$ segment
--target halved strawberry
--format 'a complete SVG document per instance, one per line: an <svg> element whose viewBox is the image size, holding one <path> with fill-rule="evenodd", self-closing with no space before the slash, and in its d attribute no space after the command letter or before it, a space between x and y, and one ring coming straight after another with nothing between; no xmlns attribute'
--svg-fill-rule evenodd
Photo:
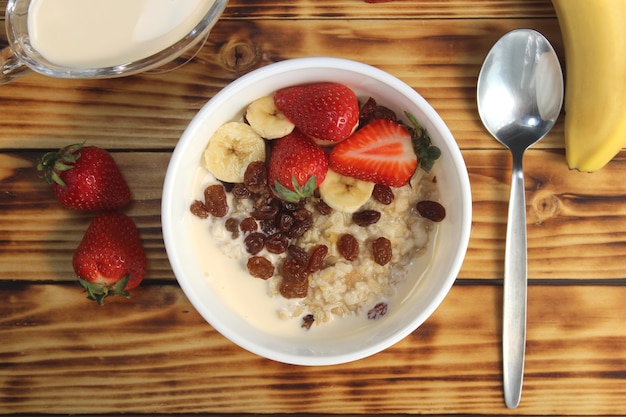
<svg viewBox="0 0 626 417"><path fill-rule="evenodd" d="M277 108L306 135L322 146L335 144L350 136L358 124L359 118L359 104L355 93L347 86L338 83L324 82L283 88L275 93L274 100Z"/></svg>
<svg viewBox="0 0 626 417"><path fill-rule="evenodd" d="M380 119L373 121L333 148L329 157L329 167L342 175L350 176L364 181L368 181L383 185L398 187L408 184L418 165L418 161L412 146L411 135L405 127L396 122L389 120Z"/></svg>
<svg viewBox="0 0 626 417"><path fill-rule="evenodd" d="M268 165L268 184L275 195L285 201L297 202L304 198L310 197L318 186L325 178L328 168L328 157L322 148L296 129L291 133L284 137L272 141L273 146Z"/></svg>

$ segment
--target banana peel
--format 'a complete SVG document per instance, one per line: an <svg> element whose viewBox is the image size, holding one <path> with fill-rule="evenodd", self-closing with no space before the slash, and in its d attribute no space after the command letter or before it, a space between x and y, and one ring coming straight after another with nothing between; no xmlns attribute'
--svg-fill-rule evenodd
<svg viewBox="0 0 626 417"><path fill-rule="evenodd" d="M566 79L564 109L565 113L564 126L566 160L570 169L593 173L605 166L626 144L626 0L552 0L560 27L564 44Z"/></svg>

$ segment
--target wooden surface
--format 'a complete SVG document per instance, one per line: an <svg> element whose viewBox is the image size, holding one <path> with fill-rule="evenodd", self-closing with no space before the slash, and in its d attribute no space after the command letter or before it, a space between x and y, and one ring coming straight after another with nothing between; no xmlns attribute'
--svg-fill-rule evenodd
<svg viewBox="0 0 626 417"><path fill-rule="evenodd" d="M396 1L374 4L353 0L286 1L232 0L197 58L176 72L99 81L54 80L33 74L0 89L0 414L226 414L261 413L489 415L626 415L626 194L626 153L622 152L604 169L592 175L569 171L564 160L562 119L548 136L525 156L529 258L528 339L524 391L519 409L507 410L502 400L500 336L504 240L511 163L507 152L482 128L475 106L475 83L483 59L495 40L509 30L526 26L544 32L564 60L559 27L549 0ZM442 305L416 332L384 352L353 363L327 367L296 367L273 362L248 353L221 336L197 314L177 284L165 255L160 226L160 194L166 167L180 134L199 108L222 87L248 71L283 59L319 55L343 57L378 66L410 84L435 107L456 137L468 167L472 187L474 216L469 250L458 279ZM150 260L147 278L130 300L115 300L101 308L86 299L74 279L70 258L92 216L60 209L48 187L38 180L34 164L43 152L82 140L111 150L134 194L127 212L137 223Z"/></svg>

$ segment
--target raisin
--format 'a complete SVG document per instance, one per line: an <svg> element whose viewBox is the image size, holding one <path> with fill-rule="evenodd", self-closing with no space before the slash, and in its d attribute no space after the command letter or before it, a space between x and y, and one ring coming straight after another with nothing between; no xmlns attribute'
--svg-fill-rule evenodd
<svg viewBox="0 0 626 417"><path fill-rule="evenodd" d="M207 187L204 192L205 204L209 213L216 217L223 217L227 214L228 210L228 206L226 192L224 188L221 184L216 184Z"/></svg>
<svg viewBox="0 0 626 417"><path fill-rule="evenodd" d="M260 207L263 206L271 205L275 203L275 201L270 195L266 193L261 193L263 194L255 195L253 206L255 209Z"/></svg>
<svg viewBox="0 0 626 417"><path fill-rule="evenodd" d="M297 202L290 202L283 200L279 200L279 202L283 209L288 212L293 212L303 208L304 205L306 201L306 199L302 199Z"/></svg>
<svg viewBox="0 0 626 417"><path fill-rule="evenodd" d="M261 193L267 189L267 169L264 162L258 161L254 161L249 164L244 174L244 184L247 189L253 194L257 194Z"/></svg>
<svg viewBox="0 0 626 417"><path fill-rule="evenodd" d="M360 108L359 126L362 127L374 120L381 119L386 119L394 121L397 121L397 116L394 111L382 105L378 105L374 99L370 97L364 105ZM376 2L373 0L365 0L367 1Z"/></svg>
<svg viewBox="0 0 626 417"><path fill-rule="evenodd" d="M293 217L298 221L305 221L312 220L312 213L308 210L304 208L300 208L300 209L293 211Z"/></svg>
<svg viewBox="0 0 626 417"><path fill-rule="evenodd" d="M269 236L265 239L265 247L270 253L279 254L286 252L289 242L288 237L284 234L279 232L273 234Z"/></svg>
<svg viewBox="0 0 626 417"><path fill-rule="evenodd" d="M277 228L280 232L287 232L292 228L295 223L295 219L290 215L285 213L280 213L276 219L275 224Z"/></svg>
<svg viewBox="0 0 626 417"><path fill-rule="evenodd" d="M239 221L236 219L231 217L227 219L225 223L225 227L227 231L231 232L233 240L234 239L236 239L239 235Z"/></svg>
<svg viewBox="0 0 626 417"><path fill-rule="evenodd" d="M312 314L306 314L302 319L301 329L302 328L309 330L313 324L315 320L314 315Z"/></svg>
<svg viewBox="0 0 626 417"><path fill-rule="evenodd" d="M349 234L344 234L340 236L337 242L337 248L339 252L347 261L352 261L358 258L359 252L359 244L357 240L353 235Z"/></svg>
<svg viewBox="0 0 626 417"><path fill-rule="evenodd" d="M288 248L288 253L291 258L297 261L299 265L304 266L302 267L308 266L309 260L309 255L306 250L299 246L295 245L290 245Z"/></svg>
<svg viewBox="0 0 626 417"><path fill-rule="evenodd" d="M240 230L245 233L248 233L256 231L258 229L258 225L256 221L253 217L247 217L243 219L239 225Z"/></svg>
<svg viewBox="0 0 626 417"><path fill-rule="evenodd" d="M253 232L246 236L244 240L244 244L248 253L255 255L259 253L263 248L265 244L265 237L262 233L258 232Z"/></svg>
<svg viewBox="0 0 626 417"><path fill-rule="evenodd" d="M374 261L380 265L385 265L391 260L392 256L392 248L390 240L384 237L379 237L372 242L372 252Z"/></svg>
<svg viewBox="0 0 626 417"><path fill-rule="evenodd" d="M252 256L247 262L247 267L249 272L253 277L260 278L266 280L270 278L274 275L274 267L272 263L267 258L260 256Z"/></svg>
<svg viewBox="0 0 626 417"><path fill-rule="evenodd" d="M375 210L361 210L363 211L356 212L352 214L352 219L358 226L365 227L369 225L374 224L379 221L380 217L381 217L381 213Z"/></svg>
<svg viewBox="0 0 626 417"><path fill-rule="evenodd" d="M258 207L251 213L252 217L258 220L273 220L277 216L279 209L275 204L266 204Z"/></svg>
<svg viewBox="0 0 626 417"><path fill-rule="evenodd" d="M283 278L279 287L279 291L284 298L304 298L308 293L308 276L309 274L306 268L298 264L296 260L289 258L283 262L282 271Z"/></svg>
<svg viewBox="0 0 626 417"><path fill-rule="evenodd" d="M315 246L311 252L308 263L307 264L307 268L309 272L316 272L322 269L324 265L324 260L328 252L328 248L325 244L320 244Z"/></svg>
<svg viewBox="0 0 626 417"><path fill-rule="evenodd" d="M234 197L240 200L249 199L252 195L252 193L247 189L243 183L236 183L232 189L232 193Z"/></svg>
<svg viewBox="0 0 626 417"><path fill-rule="evenodd" d="M275 221L274 219L270 219L268 220L261 220L260 223L261 229L266 235L270 235L276 233L278 230L276 226Z"/></svg>
<svg viewBox="0 0 626 417"><path fill-rule="evenodd" d="M198 217L204 219L208 218L209 214L208 208L206 206L202 201L196 200L190 205L190 210L193 215Z"/></svg>
<svg viewBox="0 0 626 417"><path fill-rule="evenodd" d="M388 309L388 304L385 302L379 302L372 308L368 311L367 315L368 319L373 320L377 319L383 316L387 313Z"/></svg>
<svg viewBox="0 0 626 417"><path fill-rule="evenodd" d="M445 218L446 214L445 208L439 203L434 201L428 200L424 200L418 202L416 206L418 212L421 216L434 222L441 222Z"/></svg>
<svg viewBox="0 0 626 417"><path fill-rule="evenodd" d="M375 184L372 195L376 201L382 204L387 205L391 204L394 200L395 197L393 191L389 186L379 184Z"/></svg>
<svg viewBox="0 0 626 417"><path fill-rule="evenodd" d="M288 237L294 239L298 238L302 236L312 227L313 223L312 217L301 221L296 221L293 226L288 233Z"/></svg>
<svg viewBox="0 0 626 417"><path fill-rule="evenodd" d="M314 205L314 207L320 215L328 215L332 213L332 208L326 203L322 200L318 200Z"/></svg>

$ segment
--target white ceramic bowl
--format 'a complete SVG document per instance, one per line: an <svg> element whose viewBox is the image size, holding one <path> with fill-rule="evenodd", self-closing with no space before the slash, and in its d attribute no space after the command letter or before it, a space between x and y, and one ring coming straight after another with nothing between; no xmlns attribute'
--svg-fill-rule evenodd
<svg viewBox="0 0 626 417"><path fill-rule="evenodd" d="M471 223L471 191L465 164L459 149L449 129L431 106L409 86L391 75L369 65L337 58L311 57L284 61L266 66L241 77L216 94L197 114L183 134L174 151L166 174L162 199L162 228L167 254L179 284L197 311L220 333L241 347L266 358L286 363L302 365L326 365L350 362L377 353L398 342L416 329L435 311L449 291L462 265L469 239ZM198 231L191 224L190 204L198 193L197 186L201 156L212 133L224 122L240 118L246 106L253 100L283 87L321 81L333 81L351 86L360 98L374 97L378 103L388 106L401 115L405 110L413 114L428 131L434 144L442 150L442 156L434 165L443 204L447 212L432 245L434 251L432 261L419 280L414 279L405 293L381 320L369 321L367 325L347 329L333 323L316 326L309 331L289 331L283 326L264 322L264 314L253 300L242 299L236 294L225 297L219 282L235 275L246 274L250 285L263 285L264 281L250 278L243 268L221 254L217 246L200 255L196 247ZM259 286L259 296L267 297Z"/></svg>

